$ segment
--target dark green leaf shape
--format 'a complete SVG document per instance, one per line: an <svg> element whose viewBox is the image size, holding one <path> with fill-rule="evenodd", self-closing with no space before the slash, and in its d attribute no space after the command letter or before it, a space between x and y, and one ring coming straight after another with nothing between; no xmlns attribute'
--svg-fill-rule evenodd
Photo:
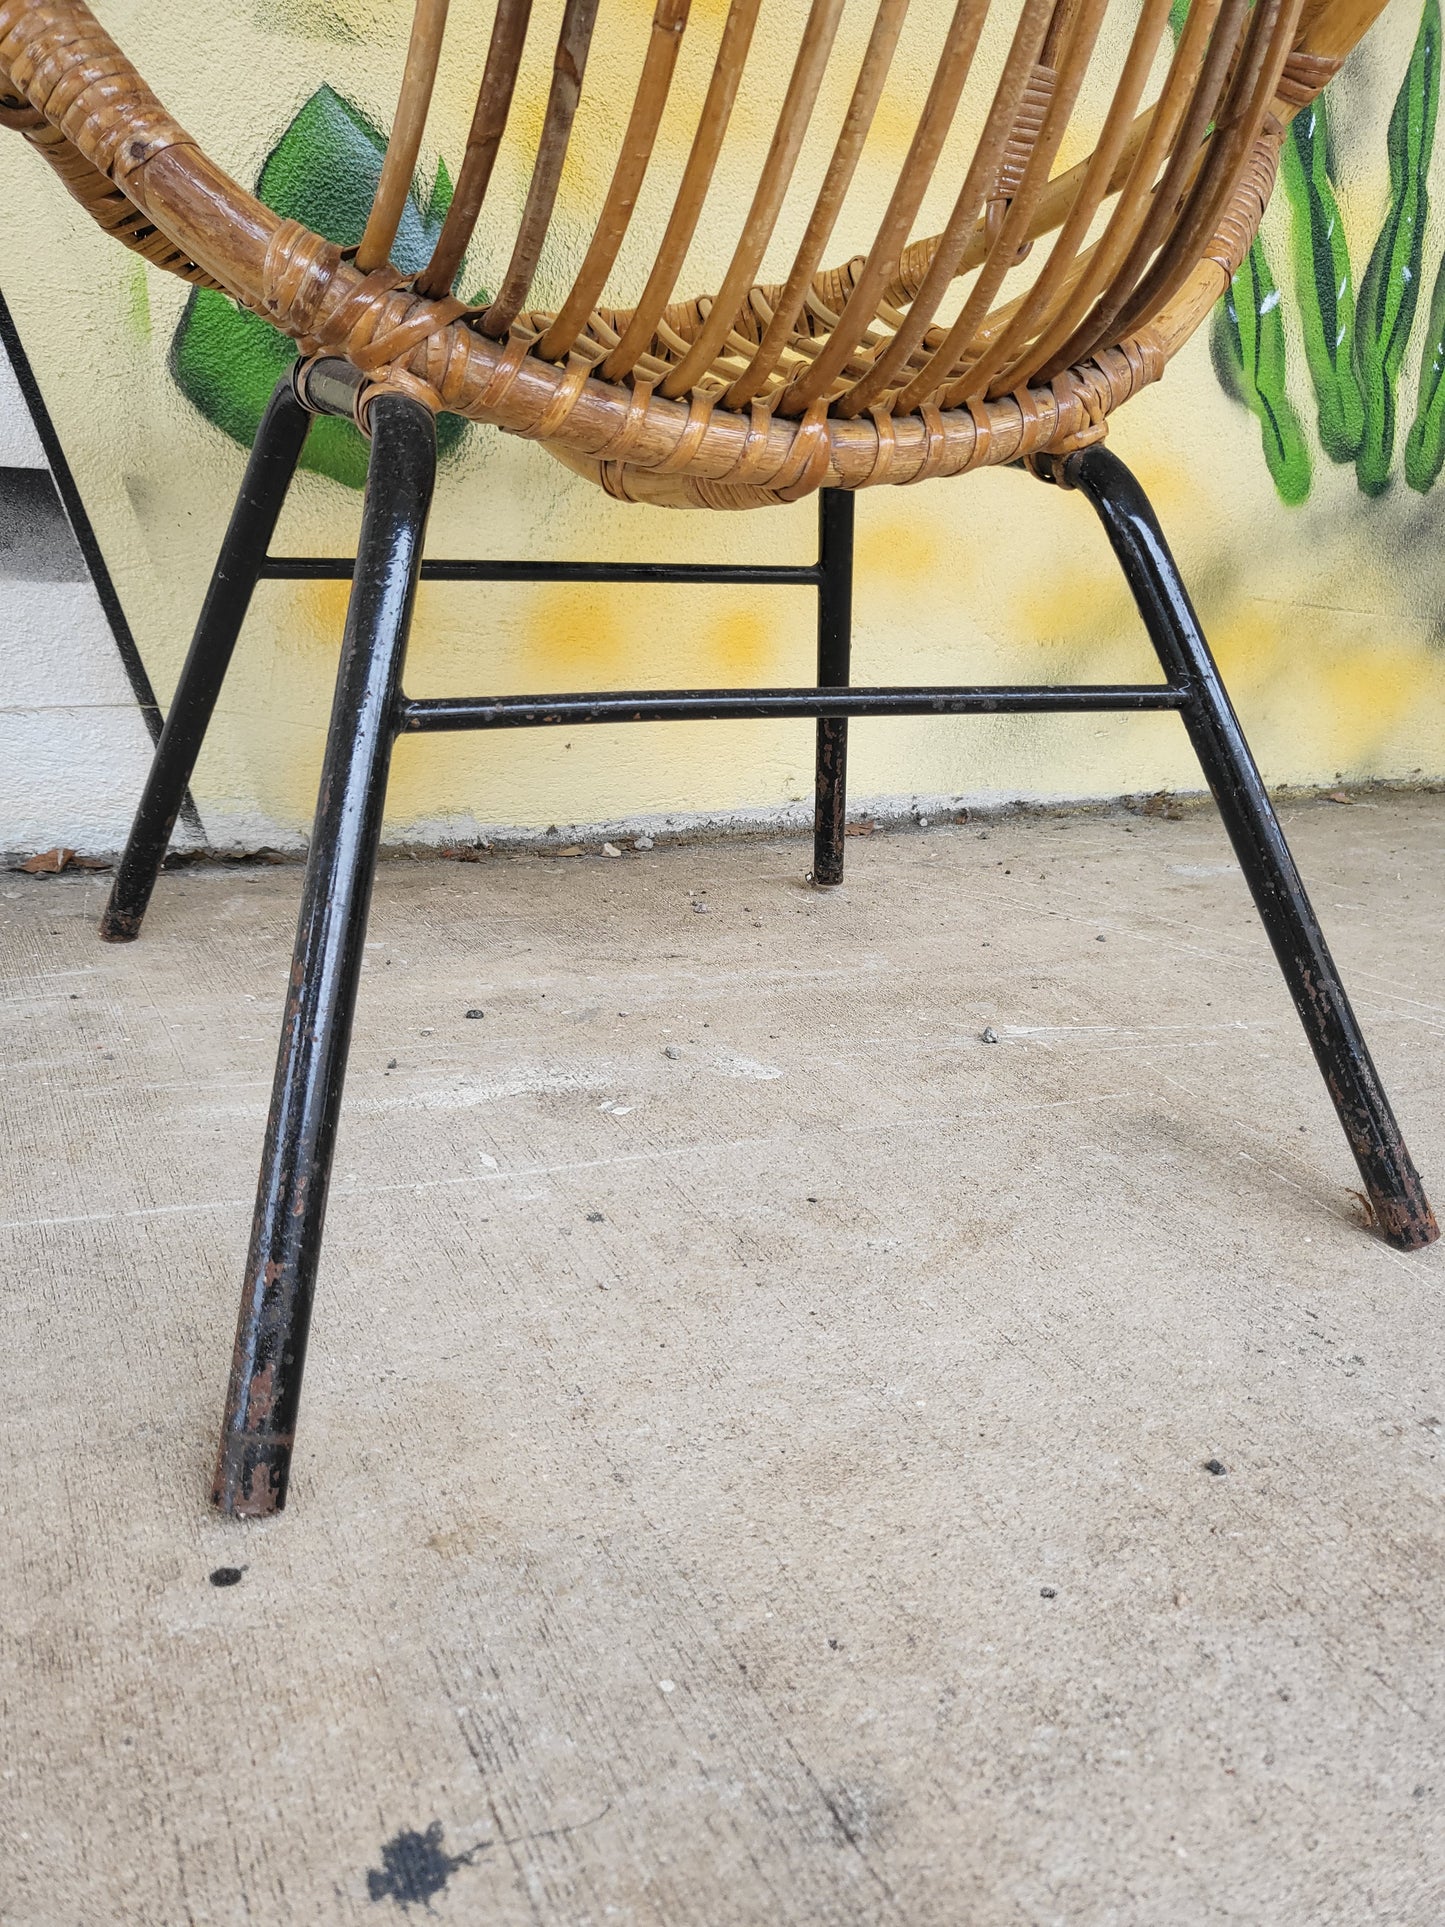
<svg viewBox="0 0 1445 1927"><path fill-rule="evenodd" d="M1310 492L1313 468L1300 421L1286 393L1286 348L1279 294L1261 241L1257 239L1214 313L1209 340L1216 373L1227 393L1249 409L1259 421L1265 458L1281 500L1293 507L1305 502Z"/></svg>
<svg viewBox="0 0 1445 1927"><path fill-rule="evenodd" d="M1416 416L1406 441L1404 461L1405 480L1410 487L1424 494L1433 486L1445 462L1445 257L1441 260L1434 287L1429 318L1429 346L1421 365Z"/></svg>
<svg viewBox="0 0 1445 1927"><path fill-rule="evenodd" d="M1440 14L1438 0L1425 0L1417 41L1390 119L1387 137L1391 190L1389 209L1361 284L1356 320L1356 365L1364 407L1364 433L1356 461L1357 478L1362 491L1376 497L1388 487L1394 448L1397 379L1417 306L1428 198L1427 177L1434 142L1440 82Z"/></svg>
<svg viewBox="0 0 1445 1927"><path fill-rule="evenodd" d="M1364 406L1354 368L1355 307L1350 262L1341 219L1329 173L1330 137L1326 97L1322 95L1295 118L1282 151L1283 182L1290 206L1294 288L1301 318L1306 358L1317 401L1318 434L1325 453L1337 464L1356 459L1364 433Z"/></svg>
<svg viewBox="0 0 1445 1927"><path fill-rule="evenodd" d="M375 192L386 147L386 136L335 90L324 84L302 107L263 166L255 192L279 216L299 220L344 248L359 244ZM405 274L418 273L429 257L451 200L452 187L443 163L424 212L415 185L402 216L392 254L393 263Z"/></svg>
<svg viewBox="0 0 1445 1927"><path fill-rule="evenodd" d="M298 220L345 248L359 243L377 184L386 144L385 136L330 86L322 86L302 107L263 166L255 191L276 214ZM182 392L210 421L243 446L250 446L272 388L296 356L295 344L260 317L213 290L193 291L171 345L170 370ZM424 205L416 184L405 205L391 259L404 273L417 273L429 258L452 199L452 182L441 162ZM368 446L352 423L322 417L313 424L300 465L356 489L365 485ZM442 414L437 424L439 454L456 447L467 426L459 416Z"/></svg>

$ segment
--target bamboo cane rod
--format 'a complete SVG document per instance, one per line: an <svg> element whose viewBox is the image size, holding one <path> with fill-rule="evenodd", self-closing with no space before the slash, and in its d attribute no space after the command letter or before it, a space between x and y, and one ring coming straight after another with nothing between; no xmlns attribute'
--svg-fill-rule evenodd
<svg viewBox="0 0 1445 1927"><path fill-rule="evenodd" d="M606 378L617 381L631 374L661 321L697 227L728 126L762 0L731 0L711 80L675 202L653 267L639 299L604 366Z"/></svg>
<svg viewBox="0 0 1445 1927"><path fill-rule="evenodd" d="M1127 302L1186 201L1197 176L1200 154L1219 106L1231 66L1250 25L1250 0L1222 0L1194 85L1187 99L1161 182L1140 203L1140 218L1123 258L1100 289L1093 310L1075 326L1062 345L1049 355L1046 368L1051 373L1085 358L1092 348L1111 334ZM1182 64L1195 22L1192 9L1175 63Z"/></svg>
<svg viewBox="0 0 1445 1927"><path fill-rule="evenodd" d="M952 282L967 264L965 245L976 233L981 242L980 214L990 181L996 178L1004 150L1050 22L1053 0L1025 0L984 128L943 235L924 244L931 256L915 293L906 283L897 292L912 303L890 342L836 405L841 415L856 415L873 402L924 340L937 309ZM896 280L885 292L886 297L895 294Z"/></svg>
<svg viewBox="0 0 1445 1927"><path fill-rule="evenodd" d="M1040 200L1082 81L1103 16L1105 0L1079 0L1064 29L1066 38L1058 59L1056 83L1044 123L1017 195L1012 202L961 311L927 365L905 387L897 405L905 408L929 398L951 375L960 357L965 355L1006 274L1018 261L1020 249L1027 245L1026 234L1030 215ZM1047 36L1039 61L1043 65L1052 49ZM1059 25L1057 13L1050 32Z"/></svg>
<svg viewBox="0 0 1445 1927"><path fill-rule="evenodd" d="M785 98L747 219L719 292L689 352L659 387L662 394L673 399L687 392L709 366L755 276L793 174L834 41L842 9L842 0L812 0Z"/></svg>
<svg viewBox="0 0 1445 1927"><path fill-rule="evenodd" d="M415 174L438 67L450 0L417 0L398 105L377 188L357 255L357 265L364 273L387 263Z"/></svg>
<svg viewBox="0 0 1445 1927"><path fill-rule="evenodd" d="M558 360L571 350L599 297L632 218L666 104L689 11L690 0L657 0L643 69L609 191L586 256L565 302L535 350L543 359Z"/></svg>
<svg viewBox="0 0 1445 1927"><path fill-rule="evenodd" d="M981 352L970 373L977 393L1008 393L1020 383L1027 358L1015 352L1063 311L1079 281L1075 261L1102 202L1124 146L1168 20L1170 0L1145 0L1094 154L1088 162L1076 196L1042 271L1003 331Z"/></svg>
<svg viewBox="0 0 1445 1927"><path fill-rule="evenodd" d="M45 159L80 206L106 232L153 265L202 287L219 288L222 284L191 261L107 176L96 169L80 150L24 98L0 93L0 126L20 133Z"/></svg>
<svg viewBox="0 0 1445 1927"><path fill-rule="evenodd" d="M547 106L526 202L510 262L499 292L480 318L480 328L494 337L504 334L518 313L530 287L550 223L579 101L595 24L598 0L566 0L555 56Z"/></svg>
<svg viewBox="0 0 1445 1927"><path fill-rule="evenodd" d="M419 292L437 299L451 290L481 212L509 116L530 20L532 0L498 0L484 69L468 139L451 204L430 260L416 284Z"/></svg>
<svg viewBox="0 0 1445 1927"><path fill-rule="evenodd" d="M1257 0L1246 50L1236 71L1228 103L1208 147L1205 162L1187 206L1118 321L1119 332L1129 332L1165 303L1185 280L1214 233L1256 143L1275 94L1297 27L1300 0Z"/></svg>
<svg viewBox="0 0 1445 1927"><path fill-rule="evenodd" d="M1040 330L1027 358L1031 376L1045 368L1057 373L1053 358L1121 268L1149 214L1160 169L1175 148L1181 126L1204 61L1222 0L1194 0L1161 95L1151 110L1137 120L1123 157L1124 179L1117 168L1109 188L1120 192L1088 269L1077 284L1070 302Z"/></svg>
<svg viewBox="0 0 1445 1927"><path fill-rule="evenodd" d="M958 0L939 62L903 166L873 244L824 351L800 377L786 389L776 405L784 414L800 414L824 393L856 347L872 321L877 302L934 173L971 67L988 9L988 0Z"/></svg>
<svg viewBox="0 0 1445 1927"><path fill-rule="evenodd" d="M1307 0L1301 12L1297 44L1306 52L1341 61L1360 41L1383 12L1389 0Z"/></svg>
<svg viewBox="0 0 1445 1927"><path fill-rule="evenodd" d="M791 271L769 315L755 354L727 391L724 404L735 409L746 405L766 386L792 334L853 177L894 56L909 0L881 0L843 125Z"/></svg>

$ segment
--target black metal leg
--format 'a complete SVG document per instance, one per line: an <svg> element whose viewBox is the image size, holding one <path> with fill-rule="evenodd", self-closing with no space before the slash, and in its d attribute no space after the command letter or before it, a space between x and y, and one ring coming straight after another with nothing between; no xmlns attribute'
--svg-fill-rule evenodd
<svg viewBox="0 0 1445 1927"><path fill-rule="evenodd" d="M1420 1249L1440 1233L1235 713L1153 511L1139 483L1119 459L1099 444L1067 460L1063 479L1084 493L1098 514L1123 569L1167 677L1190 692L1181 712L1363 1178L1381 1233L1400 1250Z"/></svg>
<svg viewBox="0 0 1445 1927"><path fill-rule="evenodd" d="M265 1143L214 1492L215 1504L229 1514L265 1515L285 1503L332 1158L390 762L400 706L400 681L435 473L435 427L427 408L403 395L381 395L371 404L372 449L360 543L325 756Z"/></svg>
<svg viewBox="0 0 1445 1927"><path fill-rule="evenodd" d="M100 926L105 941L124 942L136 939L184 798L312 419L296 398L289 377L279 383L263 416L207 593Z"/></svg>
<svg viewBox="0 0 1445 1927"><path fill-rule="evenodd" d="M855 497L851 491L829 489L819 493L819 556L817 684L824 688L848 687L850 672ZM819 886L835 886L843 881L846 801L847 718L819 717L816 723L816 763L813 883Z"/></svg>

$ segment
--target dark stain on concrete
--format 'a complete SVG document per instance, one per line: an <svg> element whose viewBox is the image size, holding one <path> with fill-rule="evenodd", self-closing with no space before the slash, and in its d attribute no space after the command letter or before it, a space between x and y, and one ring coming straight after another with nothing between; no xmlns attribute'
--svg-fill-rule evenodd
<svg viewBox="0 0 1445 1927"><path fill-rule="evenodd" d="M419 1903L431 1912L431 1900L446 1887L453 1873L496 1844L511 1846L542 1840L558 1839L594 1826L610 1811L610 1801L595 1815L583 1822L495 1840L487 1839L456 1855L443 1851L444 1826L440 1820L434 1820L422 1834L413 1829L401 1830L381 1847L382 1867L367 1871L368 1894L373 1902L389 1898L406 1910Z"/></svg>
<svg viewBox="0 0 1445 1927"><path fill-rule="evenodd" d="M406 1910L419 1903L431 1911L431 1899L445 1888L456 1869L467 1864L491 1842L484 1842L461 1854L449 1855L442 1848L444 1829L441 1820L434 1820L423 1833L410 1829L400 1831L381 1847L382 1868L367 1871L368 1893L373 1902L389 1898Z"/></svg>

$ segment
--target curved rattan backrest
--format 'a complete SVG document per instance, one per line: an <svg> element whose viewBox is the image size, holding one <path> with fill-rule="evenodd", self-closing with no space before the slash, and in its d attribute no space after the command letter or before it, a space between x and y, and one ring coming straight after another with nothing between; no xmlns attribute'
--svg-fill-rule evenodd
<svg viewBox="0 0 1445 1927"><path fill-rule="evenodd" d="M527 308L543 255L564 252L578 224L553 218L597 32L598 0L561 0L560 20L534 20L532 0L497 0L455 195L429 265L409 283L388 262L414 174L444 47L449 0L417 0L397 110L372 214L354 256L261 206L203 157L79 0L0 0L0 119L32 140L100 223L162 267L227 289L315 352L342 353L379 382L538 440L623 498L732 508L793 499L815 487L906 481L1078 447L1102 434L1109 412L1161 370L1213 304L1248 248L1271 190L1284 125L1336 70L1384 0L1191 0L1181 23L1168 0L1114 0L1130 21L1091 154L1063 168L1110 0L992 0L1005 20L996 80L968 92L992 1L959 0L936 34L935 58L904 156L866 246L835 267L827 255L896 56L910 0L874 0L861 55L840 52L843 0L766 1L798 8L799 31L780 105L747 202L736 209L716 293L697 297L678 287L738 101L764 0L733 0L715 37L710 80L695 107L649 268L626 306L612 283L644 186L652 192L691 0L657 0L611 173L552 309ZM546 104L503 273L487 305L469 310L450 291L479 221L494 244L507 215L492 186L528 41L556 32ZM808 136L829 156L780 280L761 282ZM937 234L915 235L921 208L943 186L952 206Z"/></svg>

